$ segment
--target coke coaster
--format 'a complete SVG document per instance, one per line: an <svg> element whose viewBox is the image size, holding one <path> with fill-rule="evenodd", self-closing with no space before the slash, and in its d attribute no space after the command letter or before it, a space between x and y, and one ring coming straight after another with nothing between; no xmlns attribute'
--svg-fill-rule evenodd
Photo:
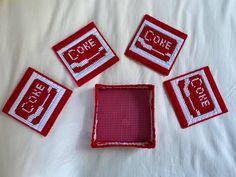
<svg viewBox="0 0 236 177"><path fill-rule="evenodd" d="M54 52L66 68L70 74L73 79L74 79L78 86L82 85L106 69L115 63L119 60L117 56L101 34L93 22L92 22L74 34L59 43L53 47Z"/></svg>
<svg viewBox="0 0 236 177"><path fill-rule="evenodd" d="M228 112L227 108L222 98L214 80L210 71L209 67L204 67L199 69L172 79L164 82L165 87L168 93L173 105L175 109L176 114L179 120L181 127L185 128L198 123L217 116L222 114Z"/></svg>
<svg viewBox="0 0 236 177"><path fill-rule="evenodd" d="M57 117L66 103L72 93L72 91L42 74L32 68L28 68L23 77L20 81L18 85L6 103L2 111L11 117L34 130L44 136L46 136L50 130Z"/></svg>
<svg viewBox="0 0 236 177"><path fill-rule="evenodd" d="M164 75L168 75L169 74L178 55L187 37L187 35L167 25L148 15L145 15L140 24L133 38L129 44L126 50L125 55L143 64Z"/></svg>
<svg viewBox="0 0 236 177"><path fill-rule="evenodd" d="M101 85L99 84L95 86L95 103L94 120L94 124L92 136L92 141L91 146L94 148L104 147L123 146L145 148L155 148L155 135L154 112L154 85Z"/></svg>

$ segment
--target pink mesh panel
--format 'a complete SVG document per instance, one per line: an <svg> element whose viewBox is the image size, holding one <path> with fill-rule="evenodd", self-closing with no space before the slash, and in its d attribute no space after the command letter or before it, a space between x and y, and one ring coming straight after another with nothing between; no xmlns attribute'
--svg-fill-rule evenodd
<svg viewBox="0 0 236 177"><path fill-rule="evenodd" d="M97 114L97 120L98 120L96 133L98 142L143 142L150 141L151 137L151 121L150 94L150 90L143 88L107 88L105 89L99 89L98 105Z"/></svg>

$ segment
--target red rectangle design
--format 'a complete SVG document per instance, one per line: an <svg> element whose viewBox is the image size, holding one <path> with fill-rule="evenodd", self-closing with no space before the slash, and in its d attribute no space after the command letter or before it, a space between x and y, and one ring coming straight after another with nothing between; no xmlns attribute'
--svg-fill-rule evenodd
<svg viewBox="0 0 236 177"><path fill-rule="evenodd" d="M199 69L177 77L170 80L164 82L165 87L175 110L177 116L179 120L181 127L185 128L198 123L217 116L222 114L228 112L227 108L211 74L209 67L204 67Z"/></svg>
<svg viewBox="0 0 236 177"><path fill-rule="evenodd" d="M134 36L128 46L126 50L125 55L139 62L140 62L156 71L164 75L168 75L169 74L178 55L187 37L185 33L179 31L167 25L148 15L145 15L138 28Z"/></svg>
<svg viewBox="0 0 236 177"><path fill-rule="evenodd" d="M59 43L53 47L54 52L66 68L79 87L115 63L119 60L115 53L101 34L93 22L92 22L74 34Z"/></svg>
<svg viewBox="0 0 236 177"><path fill-rule="evenodd" d="M28 68L26 72L11 96L6 103L3 109L3 112L18 121L34 130L44 136L46 136L50 130L57 117L71 95L72 91L42 74L32 68Z"/></svg>

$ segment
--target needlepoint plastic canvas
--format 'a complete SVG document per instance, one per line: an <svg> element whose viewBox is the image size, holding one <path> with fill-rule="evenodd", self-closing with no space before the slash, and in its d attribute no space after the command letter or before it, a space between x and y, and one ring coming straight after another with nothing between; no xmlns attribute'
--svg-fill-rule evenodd
<svg viewBox="0 0 236 177"><path fill-rule="evenodd" d="M155 136L154 113L154 85L101 85L99 84L95 86L95 104L94 119L94 123L91 146L94 148L104 147L121 146L133 147L146 148L154 148L156 143L155 142Z"/></svg>
<svg viewBox="0 0 236 177"><path fill-rule="evenodd" d="M184 33L167 25L148 15L145 15L140 24L134 36L128 46L126 50L125 55L143 64L160 73L164 75L168 75L173 66L182 47L188 35Z"/></svg>
<svg viewBox="0 0 236 177"><path fill-rule="evenodd" d="M119 60L117 56L95 25L92 21L86 26L69 37L59 43L53 47L54 52L65 67L78 86L82 85L106 69L115 63Z"/></svg>
<svg viewBox="0 0 236 177"><path fill-rule="evenodd" d="M177 77L170 80L164 82L165 87L168 93L182 128L185 128L222 114L228 112L227 108L220 93L218 89L211 73L209 67L204 67L199 69Z"/></svg>
<svg viewBox="0 0 236 177"><path fill-rule="evenodd" d="M2 111L14 119L27 126L44 136L46 136L50 130L59 114L69 98L72 92L72 91L42 74L32 68L28 68L23 77L6 103Z"/></svg>

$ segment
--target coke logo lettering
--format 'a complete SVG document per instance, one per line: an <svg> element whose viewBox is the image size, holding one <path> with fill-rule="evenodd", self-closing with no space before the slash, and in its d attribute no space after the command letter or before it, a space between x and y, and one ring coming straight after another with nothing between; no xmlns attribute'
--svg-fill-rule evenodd
<svg viewBox="0 0 236 177"><path fill-rule="evenodd" d="M209 112L213 110L214 110L215 107L213 102L208 91L206 86L203 80L201 75L196 75L180 81L179 81L178 85L182 94L183 97L190 112L193 116L193 117L197 117L201 115Z"/></svg>
<svg viewBox="0 0 236 177"><path fill-rule="evenodd" d="M137 47L155 56L164 61L169 61L177 45L177 41L166 35L156 30L151 27L146 25L143 29L139 36L137 41L135 44Z"/></svg>
<svg viewBox="0 0 236 177"><path fill-rule="evenodd" d="M97 61L101 58L106 54L106 50L105 49L95 35L91 35L89 36L63 53L63 55L66 60L75 73L79 73L80 72L90 65L91 65Z"/></svg>
<svg viewBox="0 0 236 177"><path fill-rule="evenodd" d="M39 123L48 107L57 93L56 90L45 83L37 79L35 80L34 80L24 96L17 107L15 111L15 113L33 124L37 124Z"/></svg>

